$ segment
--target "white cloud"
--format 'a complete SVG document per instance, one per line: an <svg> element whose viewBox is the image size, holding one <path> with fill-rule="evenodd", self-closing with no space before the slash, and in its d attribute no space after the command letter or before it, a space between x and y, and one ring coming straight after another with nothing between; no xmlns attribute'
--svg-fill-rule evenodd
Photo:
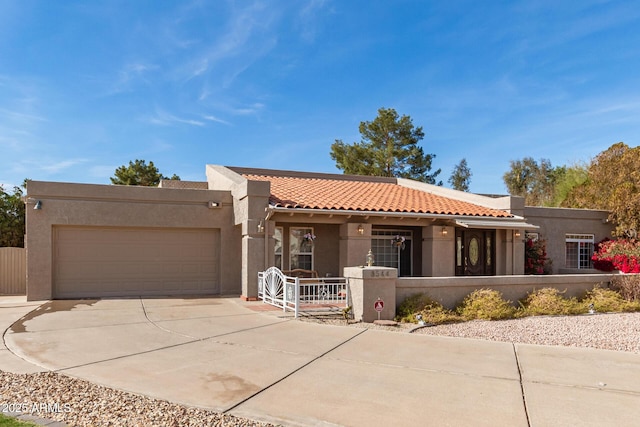
<svg viewBox="0 0 640 427"><path fill-rule="evenodd" d="M237 115L248 115L255 114L262 110L266 106L261 103L254 103L243 107L231 107L227 110L230 112Z"/></svg>
<svg viewBox="0 0 640 427"><path fill-rule="evenodd" d="M231 125L231 123L222 119L216 117L212 115L205 115L203 118L206 120L223 124L227 125Z"/></svg>
<svg viewBox="0 0 640 427"><path fill-rule="evenodd" d="M112 85L108 94L111 95L134 90L133 86L137 82L142 82L148 84L150 83L146 75L153 71L157 70L159 67L153 64L147 64L142 61L138 61L125 64L118 72L118 76L116 80Z"/></svg>
<svg viewBox="0 0 640 427"><path fill-rule="evenodd" d="M41 105L46 104L40 100L41 87L38 83L28 79L4 75L0 75L0 87L2 94L0 98L0 145L7 156L19 156L30 149L37 141L36 136L44 124L49 124L49 120L42 114Z"/></svg>
<svg viewBox="0 0 640 427"><path fill-rule="evenodd" d="M79 158L81 159L71 159L67 160L59 161L55 163L46 164L40 167L40 169L50 173L58 173L62 171L70 168L76 165L87 162L87 159Z"/></svg>
<svg viewBox="0 0 640 427"><path fill-rule="evenodd" d="M28 125L34 122L44 122L48 120L43 117L36 115L22 112L18 111L11 111L0 107L0 119L4 118L12 122L24 124Z"/></svg>
<svg viewBox="0 0 640 427"><path fill-rule="evenodd" d="M193 54L194 59L188 61L183 70L187 80L205 76L217 70L217 77L222 76L222 81L225 86L229 86L237 76L243 72L252 64L260 58L269 53L276 45L277 38L272 27L279 14L276 9L259 2L255 2L245 7L241 8L232 7L231 16L227 19L228 23L216 40L205 48Z"/></svg>
<svg viewBox="0 0 640 427"><path fill-rule="evenodd" d="M176 116L166 112L162 110L156 110L155 114L151 116L144 117L143 120L147 122L155 125L164 126L169 126L175 124L187 124L193 126L205 126L204 122L197 120L182 118Z"/></svg>
<svg viewBox="0 0 640 427"><path fill-rule="evenodd" d="M311 0L299 11L298 18L294 24L300 33L303 40L310 43L315 41L318 30L318 23L317 17L322 9L323 10L328 2L325 0Z"/></svg>

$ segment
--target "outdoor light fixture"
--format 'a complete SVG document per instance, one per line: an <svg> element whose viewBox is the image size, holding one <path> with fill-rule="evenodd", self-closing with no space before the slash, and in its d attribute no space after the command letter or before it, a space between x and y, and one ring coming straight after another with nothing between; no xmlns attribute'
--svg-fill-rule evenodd
<svg viewBox="0 0 640 427"><path fill-rule="evenodd" d="M371 249L370 249L367 254L366 259L366 265L370 267L374 265L374 256Z"/></svg>
<svg viewBox="0 0 640 427"><path fill-rule="evenodd" d="M518 238L522 235L521 234L519 230L518 229L515 233L515 237Z"/></svg>
<svg viewBox="0 0 640 427"><path fill-rule="evenodd" d="M442 231L441 232L442 236L447 236L448 232L449 231L445 228L447 227L442 227Z"/></svg>
<svg viewBox="0 0 640 427"><path fill-rule="evenodd" d="M42 202L39 200L37 200L34 207L34 210L41 210L42 208Z"/></svg>
<svg viewBox="0 0 640 427"><path fill-rule="evenodd" d="M359 235L363 235L364 233L364 228L362 224L359 224L358 229L357 227L357 231Z"/></svg>
<svg viewBox="0 0 640 427"><path fill-rule="evenodd" d="M264 232L264 225L263 220L260 220L260 221L257 226L257 230L259 234L260 233Z"/></svg>

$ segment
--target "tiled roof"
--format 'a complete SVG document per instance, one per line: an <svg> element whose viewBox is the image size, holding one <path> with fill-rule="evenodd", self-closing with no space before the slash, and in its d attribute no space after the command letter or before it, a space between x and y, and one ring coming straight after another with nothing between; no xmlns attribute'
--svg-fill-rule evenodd
<svg viewBox="0 0 640 427"><path fill-rule="evenodd" d="M291 176L275 176L251 174L242 174L246 179L271 182L270 204L277 207L359 211L367 211L397 213L412 213L496 217L512 217L508 212L489 208L466 202L402 186L394 183L361 180L316 178Z"/></svg>

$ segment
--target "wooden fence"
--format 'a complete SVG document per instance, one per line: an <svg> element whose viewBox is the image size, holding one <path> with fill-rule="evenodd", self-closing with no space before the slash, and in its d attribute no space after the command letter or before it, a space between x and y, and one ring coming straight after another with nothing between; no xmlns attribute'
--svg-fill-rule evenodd
<svg viewBox="0 0 640 427"><path fill-rule="evenodd" d="M0 295L26 295L26 248L0 247Z"/></svg>

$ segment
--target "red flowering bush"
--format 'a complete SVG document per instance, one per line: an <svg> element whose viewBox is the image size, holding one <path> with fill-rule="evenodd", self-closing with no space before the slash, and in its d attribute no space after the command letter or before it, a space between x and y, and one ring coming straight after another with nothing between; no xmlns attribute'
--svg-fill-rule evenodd
<svg viewBox="0 0 640 427"><path fill-rule="evenodd" d="M597 244L595 253L592 257L594 268L604 271L612 271L616 269L624 273L640 273L640 242L634 239L624 239L610 240L606 239Z"/></svg>
<svg viewBox="0 0 640 427"><path fill-rule="evenodd" d="M545 274L545 264L548 260L546 250L546 241L542 239L535 240L530 238L526 240L525 247L525 274Z"/></svg>

